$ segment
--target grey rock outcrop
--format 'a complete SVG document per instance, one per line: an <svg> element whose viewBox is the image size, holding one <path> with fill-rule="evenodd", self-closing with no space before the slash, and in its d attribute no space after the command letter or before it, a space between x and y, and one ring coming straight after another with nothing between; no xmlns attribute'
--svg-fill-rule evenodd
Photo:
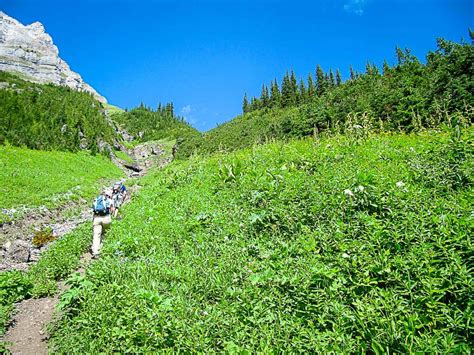
<svg viewBox="0 0 474 355"><path fill-rule="evenodd" d="M53 43L51 36L45 32L43 25L38 22L25 26L13 18L0 11L0 71L13 72L20 74L24 79L40 83L52 83L67 86L73 89L92 93L97 100L105 103L106 99L95 91L91 86L84 82L79 74L71 70L68 64L60 58L58 49Z"/></svg>

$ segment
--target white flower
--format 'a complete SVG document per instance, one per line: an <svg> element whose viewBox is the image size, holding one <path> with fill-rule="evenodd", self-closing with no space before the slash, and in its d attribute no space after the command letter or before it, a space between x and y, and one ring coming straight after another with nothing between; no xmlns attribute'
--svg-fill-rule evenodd
<svg viewBox="0 0 474 355"><path fill-rule="evenodd" d="M360 185L354 190L357 192L363 192L364 191L364 187L361 185Z"/></svg>
<svg viewBox="0 0 474 355"><path fill-rule="evenodd" d="M349 258L350 257L347 253L343 253L342 256L344 258Z"/></svg>
<svg viewBox="0 0 474 355"><path fill-rule="evenodd" d="M398 181L396 184L397 187L400 188L404 187L405 185L406 184L402 181Z"/></svg>
<svg viewBox="0 0 474 355"><path fill-rule="evenodd" d="M355 195L353 193L350 189L346 189L345 188L344 193L346 196L351 196L351 197Z"/></svg>

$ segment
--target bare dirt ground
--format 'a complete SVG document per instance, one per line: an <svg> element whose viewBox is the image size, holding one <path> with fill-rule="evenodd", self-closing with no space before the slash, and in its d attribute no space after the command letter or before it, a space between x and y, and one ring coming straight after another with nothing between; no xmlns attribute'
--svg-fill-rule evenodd
<svg viewBox="0 0 474 355"><path fill-rule="evenodd" d="M52 297L25 300L17 304L13 317L10 322L10 326L2 340L8 344L7 347L12 354L48 354L48 342L49 336L46 328L56 314L55 311L61 294L69 288L63 281L58 282L59 291ZM10 239L14 236L24 236L26 231L31 231L32 226L42 223L52 224L52 216L49 212L44 212L35 217L7 225L1 226L0 232L6 233ZM65 219L54 221L54 227L58 230L65 234L70 231L91 217L90 207L82 211L80 215L72 219ZM83 275L91 261L91 253L86 253L82 255L80 265L76 271ZM128 203L135 192L139 191L140 185L133 185L128 189L129 195L125 202ZM123 167L120 161L115 163L125 170L128 177L136 176L137 177L145 175L147 169L145 169L138 175L133 175ZM161 162L158 166L163 167L172 161L169 157ZM12 268L10 264L6 269L15 268L22 268L17 265ZM0 257L0 271L2 265Z"/></svg>
<svg viewBox="0 0 474 355"><path fill-rule="evenodd" d="M48 343L49 335L46 328L53 318L61 294L69 288L63 281L58 283L59 292L52 297L25 300L19 303L16 307L16 311L11 321L11 325L3 340L7 342L9 351L13 354L23 354L27 355L48 354ZM80 268L76 271L83 275L92 258L89 253L85 253L81 258Z"/></svg>

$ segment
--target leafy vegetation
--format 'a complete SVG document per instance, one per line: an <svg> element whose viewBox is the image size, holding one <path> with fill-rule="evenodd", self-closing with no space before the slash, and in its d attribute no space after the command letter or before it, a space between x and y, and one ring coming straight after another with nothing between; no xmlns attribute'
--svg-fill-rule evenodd
<svg viewBox="0 0 474 355"><path fill-rule="evenodd" d="M56 237L53 233L52 229L48 227L36 232L35 233L32 240L32 245L39 248L55 240L57 238Z"/></svg>
<svg viewBox="0 0 474 355"><path fill-rule="evenodd" d="M115 156L120 159L124 161L129 163L133 163L134 161L128 154L122 151L114 151Z"/></svg>
<svg viewBox="0 0 474 355"><path fill-rule="evenodd" d="M144 179L140 195L124 209L124 219L115 222L107 238L103 256L87 270L86 276L71 279L72 288L61 299L62 317L52 327L51 351L62 353L189 351L208 352L376 352L471 352L473 329L472 217L473 201L473 131L471 127L462 135L458 129L451 134L360 134L358 130L345 136L264 145L226 155L192 159L155 172Z"/></svg>
<svg viewBox="0 0 474 355"><path fill-rule="evenodd" d="M199 135L198 131L191 126L182 118L175 116L172 102L163 106L159 104L156 112L142 104L140 106L129 111L113 115L113 119L122 126L135 137L137 141L142 142L165 139L180 139L178 140L188 139Z"/></svg>
<svg viewBox="0 0 474 355"><path fill-rule="evenodd" d="M24 273L19 271L11 271L9 272L4 272L0 273L0 336L4 335L5 331L5 326L9 319L10 314L13 309L13 304L29 296L32 286L30 280L26 277ZM0 341L0 349L3 350L2 345Z"/></svg>
<svg viewBox="0 0 474 355"><path fill-rule="evenodd" d="M43 253L40 260L30 268L28 272L12 271L4 272L0 273L0 335L5 334L5 328L10 316L14 303L30 297L40 297L53 295L57 290L57 281L65 278L78 267L81 255L86 252L91 242L91 227L89 223L85 223L70 233L64 236L49 247L45 253ZM0 342L0 349L3 347Z"/></svg>
<svg viewBox="0 0 474 355"><path fill-rule="evenodd" d="M0 72L0 120L0 144L10 143L15 146L25 146L32 149L77 151L85 147L93 153L98 151L99 140L112 143L115 138L115 133L103 116L101 104L92 97L90 93L76 91L67 87L50 84L43 85L25 81L14 75L6 72Z"/></svg>
<svg viewBox="0 0 474 355"><path fill-rule="evenodd" d="M76 269L79 264L80 256L87 251L91 244L92 236L92 229L90 223L84 223L72 232L64 236L51 245L41 257L39 261L31 267L28 273L33 286L30 294L34 297L40 297L54 294L57 290L57 285L56 281L63 279Z"/></svg>
<svg viewBox="0 0 474 355"><path fill-rule="evenodd" d="M271 140L310 136L326 131L345 134L347 126L362 125L381 131L417 131L421 129L438 127L454 117L472 122L474 115L474 82L472 74L474 70L474 45L465 43L460 44L439 39L437 50L428 54L425 65L408 51L397 48L397 63L391 67L384 61L382 73L372 62L367 64L365 73L356 73L351 69L350 78L343 83L338 70L334 76L332 69L327 73L318 65L315 75L309 74L307 82L302 81L298 84L294 72L285 74L280 88L276 80L268 87L263 85L261 98L254 98L249 102L245 95L243 109L244 114L200 136L189 137L180 146L179 155L185 158L194 152L205 153L234 150Z"/></svg>
<svg viewBox="0 0 474 355"><path fill-rule="evenodd" d="M43 205L49 208L58 207L62 204L83 198L89 199L93 197L101 187L104 179L115 179L124 175L109 159L102 156L92 156L85 152L74 153L53 151L47 152L7 146L0 146L0 223L20 217L25 211L20 207L35 208Z"/></svg>

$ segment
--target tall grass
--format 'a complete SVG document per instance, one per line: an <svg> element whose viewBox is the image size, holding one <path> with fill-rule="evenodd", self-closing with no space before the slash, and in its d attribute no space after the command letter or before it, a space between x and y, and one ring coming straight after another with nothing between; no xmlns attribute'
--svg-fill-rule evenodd
<svg viewBox="0 0 474 355"><path fill-rule="evenodd" d="M113 179L124 175L110 160L102 156L93 156L84 152L75 153L51 151L40 151L8 146L0 146L0 223L20 217L20 213L8 215L1 209L9 209L21 207L33 208L44 205L49 208L58 207L64 203L82 198L90 199L96 194L104 179Z"/></svg>
<svg viewBox="0 0 474 355"><path fill-rule="evenodd" d="M473 273L472 266L473 153L471 129L463 135L384 135L352 138L336 137L330 139L297 141L287 144L276 143L205 159L197 157L146 177L140 195L124 209L124 218L112 227L101 259L89 268L85 277L72 279L73 288L62 298L63 317L52 326L51 351L64 353L187 351L390 352L470 352L472 344Z"/></svg>

